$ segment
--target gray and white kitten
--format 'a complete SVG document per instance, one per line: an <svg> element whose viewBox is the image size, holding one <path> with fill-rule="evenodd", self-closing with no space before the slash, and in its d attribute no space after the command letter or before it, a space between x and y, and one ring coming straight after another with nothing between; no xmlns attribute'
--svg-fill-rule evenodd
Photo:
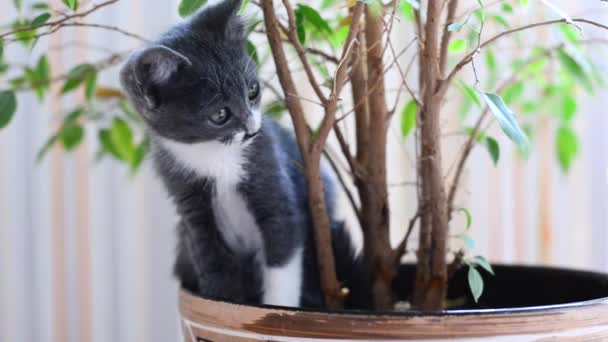
<svg viewBox="0 0 608 342"><path fill-rule="evenodd" d="M241 1L228 0L213 6L208 6L187 21L171 29L156 42L134 53L121 71L121 82L134 106L144 120L150 135L155 166L179 213L177 259L174 272L185 288L201 295L238 302L315 307L322 306L305 181L301 171L301 157L293 136L273 121L264 118L260 112L261 93L255 64L246 51L244 28L237 14ZM367 279L353 270L357 265L353 255L349 237L334 219L334 190L328 173L324 172L323 177L329 213L332 219L339 278L354 294L352 301L356 300L358 288L363 300Z"/></svg>

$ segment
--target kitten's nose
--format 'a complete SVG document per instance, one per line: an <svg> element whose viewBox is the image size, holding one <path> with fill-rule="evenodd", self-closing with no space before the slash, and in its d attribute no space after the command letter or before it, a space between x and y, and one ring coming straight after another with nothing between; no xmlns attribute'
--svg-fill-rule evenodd
<svg viewBox="0 0 608 342"><path fill-rule="evenodd" d="M261 113L257 110L253 110L255 111L251 111L247 118L246 127L246 135L255 135L260 130L261 126Z"/></svg>

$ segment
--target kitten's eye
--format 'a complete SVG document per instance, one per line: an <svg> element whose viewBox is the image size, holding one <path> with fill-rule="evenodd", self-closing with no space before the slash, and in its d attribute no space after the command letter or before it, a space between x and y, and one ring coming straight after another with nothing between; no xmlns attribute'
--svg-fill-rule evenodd
<svg viewBox="0 0 608 342"><path fill-rule="evenodd" d="M215 124L220 126L225 124L226 123L227 123L230 118L230 114L227 108L223 108L218 111L210 115L209 119L210 118L211 122Z"/></svg>
<svg viewBox="0 0 608 342"><path fill-rule="evenodd" d="M255 81L249 85L248 92L248 96L249 100L255 100L258 96L260 92L259 82Z"/></svg>

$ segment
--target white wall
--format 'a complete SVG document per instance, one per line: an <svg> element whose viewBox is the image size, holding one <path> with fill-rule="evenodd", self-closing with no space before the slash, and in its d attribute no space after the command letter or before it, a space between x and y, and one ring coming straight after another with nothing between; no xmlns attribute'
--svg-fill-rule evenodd
<svg viewBox="0 0 608 342"><path fill-rule="evenodd" d="M0 342L174 341L177 335L176 285L170 273L174 247L174 213L148 164L133 178L123 166L107 159L95 163L93 157L98 148L94 134L90 134L77 152L70 154L55 149L41 164L35 162L36 153L58 121L57 115L68 109L75 99L53 100L39 106L31 93L19 96L19 111L11 125L0 133ZM551 131L537 145L529 162L517 161L508 141L501 138L502 158L498 168L492 166L484 150L476 149L466 175L466 188L459 201L473 212L473 233L478 243L478 251L495 261L554 264L608 270L608 213L608 120L605 115L608 100L599 92L597 98L585 101L576 126L581 136L582 155L569 175L563 175L555 165ZM178 20L177 1L159 1L129 0L103 10L91 17L89 22L102 22L119 26L152 38ZM120 51L137 46L137 42L117 34L94 30L65 30L40 43L40 48L78 40ZM390 182L413 180L412 146L403 146L396 133L390 136ZM394 234L397 239L415 208L410 188L394 188L391 192ZM103 53L88 53L76 48L66 48L54 52L51 59L54 75L59 74L78 62L102 57ZM572 4L563 0L554 2L575 13L581 9L602 7L598 1L588 0ZM26 61L30 55L27 50L10 48L8 59ZM117 67L101 77L100 84L117 86ZM12 16L12 3L0 2L0 23ZM410 40L404 37L394 36L402 47ZM606 54L598 53L597 62L606 63ZM598 20L607 20L608 16L596 14ZM544 210L547 215L543 220L538 213ZM542 226L548 236L541 239ZM588 28L588 35L599 32Z"/></svg>

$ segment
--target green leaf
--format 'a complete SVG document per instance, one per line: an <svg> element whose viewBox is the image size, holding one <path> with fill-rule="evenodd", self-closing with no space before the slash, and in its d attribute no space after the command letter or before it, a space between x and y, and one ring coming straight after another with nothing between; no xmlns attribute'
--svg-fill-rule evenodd
<svg viewBox="0 0 608 342"><path fill-rule="evenodd" d="M561 109L562 107L562 120L566 123L570 122L574 117L577 111L577 104L576 99L572 96L573 95L567 94L563 97Z"/></svg>
<svg viewBox="0 0 608 342"><path fill-rule="evenodd" d="M295 10L296 14L299 13L309 22L320 31L324 31L328 33L332 33L332 30L328 23L316 10L309 6L303 4L299 4Z"/></svg>
<svg viewBox="0 0 608 342"><path fill-rule="evenodd" d="M136 171L144 160L148 150L148 145L146 141L142 143L135 149L133 158L130 164L131 171L134 172Z"/></svg>
<svg viewBox="0 0 608 342"><path fill-rule="evenodd" d="M511 5L507 3L503 3L501 7L503 12L508 13L512 13L513 11L513 9Z"/></svg>
<svg viewBox="0 0 608 342"><path fill-rule="evenodd" d="M475 249L475 242L469 235L465 235L463 238L463 242L467 250L471 251L471 250Z"/></svg>
<svg viewBox="0 0 608 342"><path fill-rule="evenodd" d="M556 136L556 143L557 155L559 163L563 171L566 172L570 169L573 161L576 157L578 153L578 140L575 132L571 130L568 126L561 126L558 130Z"/></svg>
<svg viewBox="0 0 608 342"><path fill-rule="evenodd" d="M33 43L36 33L36 29L28 29L31 27L31 23L28 20L22 19L14 22L12 26L13 29L16 30L15 36L23 45L28 46Z"/></svg>
<svg viewBox="0 0 608 342"><path fill-rule="evenodd" d="M46 3L42 2L38 2L31 5L31 8L35 10L47 10L49 9L49 5Z"/></svg>
<svg viewBox="0 0 608 342"><path fill-rule="evenodd" d="M579 40L580 36L580 32L574 29L571 25L565 24L561 24L558 26L562 34L563 34L567 41L573 42L577 42Z"/></svg>
<svg viewBox="0 0 608 342"><path fill-rule="evenodd" d="M96 73L96 69L93 65L85 63L78 65L71 69L67 76L67 79L61 91L62 95L63 94L70 92L74 90L82 84L87 78L91 77L92 74Z"/></svg>
<svg viewBox="0 0 608 342"><path fill-rule="evenodd" d="M256 47L250 40L247 40L247 49L248 53L253 60L258 66L259 64L259 59Z"/></svg>
<svg viewBox="0 0 608 342"><path fill-rule="evenodd" d="M401 133L404 138L408 136L411 131L416 125L417 104L414 100L410 100L404 107L401 114Z"/></svg>
<svg viewBox="0 0 608 342"><path fill-rule="evenodd" d="M519 0L520 5L524 7L527 7L529 3L529 0Z"/></svg>
<svg viewBox="0 0 608 342"><path fill-rule="evenodd" d="M38 16L31 22L31 26L33 27L37 27L46 23L51 16L49 13L43 13Z"/></svg>
<svg viewBox="0 0 608 342"><path fill-rule="evenodd" d="M265 105L263 111L266 114L275 119L279 119L286 111L287 109L283 100L276 100Z"/></svg>
<svg viewBox="0 0 608 342"><path fill-rule="evenodd" d="M563 50L564 49L560 49L556 52L561 63L567 71L580 81L588 92L593 92L593 87L592 80L586 72L585 68L574 58Z"/></svg>
<svg viewBox="0 0 608 342"><path fill-rule="evenodd" d="M244 12L246 8L250 1L251 0L243 0L243 1L240 8L238 14L239 12L239 16L241 16Z"/></svg>
<svg viewBox="0 0 608 342"><path fill-rule="evenodd" d="M118 152L114 145L110 136L110 130L109 130L103 129L105 130L100 130L98 134L99 141L102 147L103 151L108 153L114 157L119 160L122 160L122 157Z"/></svg>
<svg viewBox="0 0 608 342"><path fill-rule="evenodd" d="M498 143L495 139L490 137L486 137L486 147L495 165L497 165L498 162L500 157L500 148Z"/></svg>
<svg viewBox="0 0 608 342"><path fill-rule="evenodd" d="M447 27L448 31L453 32L459 32L465 24L465 22L460 23L458 22L454 23L452 23Z"/></svg>
<svg viewBox="0 0 608 342"><path fill-rule="evenodd" d="M506 19L503 17L499 15L491 15L490 18L494 20L496 22L501 25L505 28L508 28L509 26L509 25Z"/></svg>
<svg viewBox="0 0 608 342"><path fill-rule="evenodd" d="M341 47L344 43L347 37L349 31L349 27L347 26L343 26L334 32L330 35L329 39L333 47Z"/></svg>
<svg viewBox="0 0 608 342"><path fill-rule="evenodd" d="M59 138L59 134L54 134L46 141L42 148L38 151L37 156L36 158L37 162L41 162L44 157L48 152L54 145L57 142Z"/></svg>
<svg viewBox="0 0 608 342"><path fill-rule="evenodd" d="M8 125L12 119L16 111L17 107L17 101L16 97L15 92L10 90L0 92L0 129L2 129Z"/></svg>
<svg viewBox="0 0 608 342"><path fill-rule="evenodd" d="M484 282L482 277L478 271L472 266L469 266L468 273L468 284L472 294L475 301L477 303L479 299L483 292L484 286Z"/></svg>
<svg viewBox="0 0 608 342"><path fill-rule="evenodd" d="M448 47L448 51L452 53L460 53L464 51L466 49L467 45L466 40L462 39L455 39L450 42L450 43Z"/></svg>
<svg viewBox="0 0 608 342"><path fill-rule="evenodd" d="M511 104L519 98L520 98L524 91L524 83L522 82L517 82L513 84L512 84L505 88L503 92L502 97L507 104Z"/></svg>
<svg viewBox="0 0 608 342"><path fill-rule="evenodd" d="M78 0L62 0L65 5L73 11L76 11L78 7Z"/></svg>
<svg viewBox="0 0 608 342"><path fill-rule="evenodd" d="M408 1L402 1L401 10L401 12L407 21L412 22L414 19L414 10L411 3Z"/></svg>
<svg viewBox="0 0 608 342"><path fill-rule="evenodd" d="M112 126L110 130L110 139L114 148L119 156L121 160L131 163L134 159L135 155L135 148L133 144L133 134L131 129L129 125L123 120L119 118L115 118L113 122Z"/></svg>
<svg viewBox="0 0 608 342"><path fill-rule="evenodd" d="M495 115L504 133L521 148L526 149L528 145L528 140L525 134L520 127L516 120L515 115L506 105L500 96L492 93L482 93L484 99L490 110Z"/></svg>
<svg viewBox="0 0 608 342"><path fill-rule="evenodd" d="M85 95L88 100L91 100L95 94L96 89L97 85L97 72L95 71L93 72L92 72L86 77L85 82Z"/></svg>
<svg viewBox="0 0 608 342"><path fill-rule="evenodd" d="M21 12L23 5L23 0L13 0L13 2L15 9L17 9L18 12Z"/></svg>
<svg viewBox="0 0 608 342"><path fill-rule="evenodd" d="M204 5L207 3L207 0L181 0L178 10L180 16L182 17L186 17L192 14L202 7Z"/></svg>
<svg viewBox="0 0 608 342"><path fill-rule="evenodd" d="M464 94L470 98L477 106L481 108L481 101L479 97L475 91L469 86L465 83L461 81L459 83L460 87Z"/></svg>
<svg viewBox="0 0 608 342"><path fill-rule="evenodd" d="M63 145L66 150L69 151L73 149L81 142L84 135L84 129L79 125L73 122L69 122L71 123L66 124L61 131L60 136Z"/></svg>
<svg viewBox="0 0 608 342"><path fill-rule="evenodd" d="M301 44L305 44L306 40L306 32L304 24L304 17L302 13L301 12L297 12L295 13L296 25L296 31L298 38Z"/></svg>
<svg viewBox="0 0 608 342"><path fill-rule="evenodd" d="M486 258L480 255L476 256L475 256L473 260L473 263L481 267L487 271L489 273L493 275L495 275L494 271L492 267Z"/></svg>
<svg viewBox="0 0 608 342"><path fill-rule="evenodd" d="M464 208L459 208L458 210L465 214L466 222L466 228L467 230L471 228L472 224L472 216L468 209ZM473 247L470 249L474 248L474 241L472 245ZM466 242L465 243L466 245Z"/></svg>

